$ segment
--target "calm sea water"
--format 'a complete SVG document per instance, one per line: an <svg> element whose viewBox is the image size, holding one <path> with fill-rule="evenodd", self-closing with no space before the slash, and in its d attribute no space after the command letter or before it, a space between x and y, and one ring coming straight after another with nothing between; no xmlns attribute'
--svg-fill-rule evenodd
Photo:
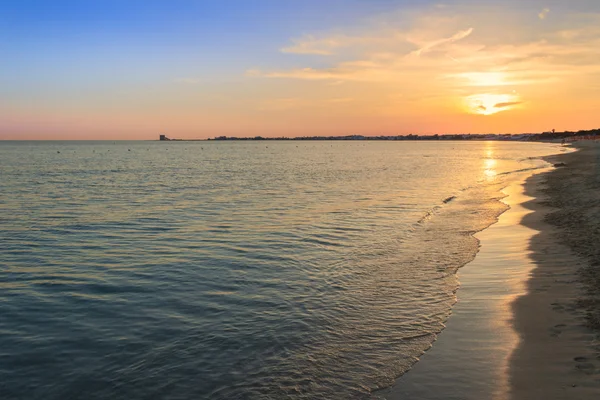
<svg viewBox="0 0 600 400"><path fill-rule="evenodd" d="M517 171L546 165L536 157L558 152L551 144L476 142L0 142L0 397L4 399L331 399L369 398L374 390L390 385L429 348L450 314L458 284L455 271L475 256L479 244L470 234L490 225L504 209L499 191Z"/></svg>

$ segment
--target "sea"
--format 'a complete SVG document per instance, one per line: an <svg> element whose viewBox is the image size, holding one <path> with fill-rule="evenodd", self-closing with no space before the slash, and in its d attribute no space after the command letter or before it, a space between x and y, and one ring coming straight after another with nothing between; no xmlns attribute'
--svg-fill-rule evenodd
<svg viewBox="0 0 600 400"><path fill-rule="evenodd" d="M549 165L540 157L559 152L557 144L487 141L200 141L196 142L120 141L5 141L0 143L0 399L370 399L405 373L434 342L450 315L460 286L456 271L475 257L480 246L473 234L491 225L506 208L501 191L520 173L532 173Z"/></svg>

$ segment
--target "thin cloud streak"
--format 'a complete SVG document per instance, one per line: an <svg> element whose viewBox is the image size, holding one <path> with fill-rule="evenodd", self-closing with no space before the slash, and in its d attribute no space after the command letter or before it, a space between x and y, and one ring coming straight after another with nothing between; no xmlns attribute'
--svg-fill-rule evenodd
<svg viewBox="0 0 600 400"><path fill-rule="evenodd" d="M517 105L524 103L519 101L516 101L512 102L498 103L494 105L494 108L505 108Z"/></svg>
<svg viewBox="0 0 600 400"><path fill-rule="evenodd" d="M331 55L334 48L340 47L340 42L334 38L319 40L312 35L307 35L300 39L292 39L293 45L288 47L285 47L280 50L283 53L305 54L326 55Z"/></svg>
<svg viewBox="0 0 600 400"><path fill-rule="evenodd" d="M412 55L419 56L427 52L431 51L435 48L441 46L445 44L452 43L465 38L469 36L473 32L473 28L469 28L469 29L458 32L452 36L448 38L441 39L430 43L413 52Z"/></svg>

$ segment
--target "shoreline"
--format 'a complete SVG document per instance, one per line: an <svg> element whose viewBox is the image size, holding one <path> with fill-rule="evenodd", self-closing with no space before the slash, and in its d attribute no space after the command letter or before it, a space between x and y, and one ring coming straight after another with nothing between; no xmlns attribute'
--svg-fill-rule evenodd
<svg viewBox="0 0 600 400"><path fill-rule="evenodd" d="M508 360L519 339L511 324L512 314L510 305L514 298L525 294L525 282L527 275L535 266L526 259L527 239L536 232L518 223L528 211L520 205L530 199L524 193L523 181L530 173L525 173L501 191L506 196L500 201L510 207L498 217L497 223L473 235L480 241L480 249L474 260L459 269L457 273L460 285L457 295L458 300L452 310L452 314L430 350L425 353L412 369L398 379L393 387L381 393L380 397L390 400L419 399L436 400L474 400L489 399L508 400L509 387Z"/></svg>
<svg viewBox="0 0 600 400"><path fill-rule="evenodd" d="M600 310L596 307L598 296L598 272L592 265L598 261L595 244L600 239L599 220L591 218L590 210L598 210L594 203L598 193L594 191L597 180L594 165L600 156L600 147L597 142L578 143L576 152L547 157L547 161L565 165L546 173L529 178L525 187L528 194L536 199L523 205L533 211L521 223L539 231L532 239L530 245L531 256L537 265L527 283L528 294L519 298L513 303L514 327L522 339L511 358L511 398L516 400L536 398L561 399L596 399L600 394L600 350L598 343L598 317Z"/></svg>
<svg viewBox="0 0 600 400"><path fill-rule="evenodd" d="M596 315L590 312L598 297L589 296L590 284L600 282L590 270L589 261L595 248L593 238L600 239L600 230L593 232L595 225L588 229L587 245L582 245L568 228L578 232L577 221L563 216L553 208L568 201L561 197L591 196L590 192L573 191L570 175L579 177L582 170L589 169L590 158L600 159L600 144L577 145L589 148L587 157L581 157L582 150L545 157L552 164L563 163L567 166L526 175L502 191L508 196L503 201L511 208L500 216L497 223L475 235L480 241L480 251L474 260L457 272L461 283L456 304L444 330L430 349L412 369L396 380L394 386L375 394L380 398L391 400L410 399L516 399L596 399L600 394L600 361L597 335L590 328ZM567 244L574 242L580 247L576 254ZM588 282L581 282L581 271L587 271ZM581 208L568 213L583 212Z"/></svg>

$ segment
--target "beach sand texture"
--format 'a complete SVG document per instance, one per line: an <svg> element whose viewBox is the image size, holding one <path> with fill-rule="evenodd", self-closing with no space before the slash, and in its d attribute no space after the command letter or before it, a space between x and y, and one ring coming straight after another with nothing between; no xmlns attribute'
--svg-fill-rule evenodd
<svg viewBox="0 0 600 400"><path fill-rule="evenodd" d="M586 298L585 283L580 278L580 272L588 269L586 261L573 251L563 240L564 232L551 224L557 211L549 206L554 200L549 189L556 179L563 179L565 168L558 174L553 171L547 174L533 176L527 182L526 193L535 198L522 205L534 211L523 218L522 224L538 231L530 241L530 256L537 266L527 282L527 295L517 298L512 305L514 315L513 326L521 340L510 358L509 372L510 376L511 399L597 399L600 395L600 363L598 359L597 337L587 324L585 308L581 308L582 300ZM576 192L579 197L584 194L565 186L572 197ZM578 153L562 156L571 159L578 157ZM573 220L571 224L578 224Z"/></svg>
<svg viewBox="0 0 600 400"><path fill-rule="evenodd" d="M578 142L576 152L550 157L549 162L566 164L546 174L531 177L526 187L529 194L537 199L524 205L535 211L524 218L522 223L540 231L531 241L532 257L538 265L528 283L529 295L519 298L513 305L515 314L514 325L522 340L512 357L511 368L511 380L514 399L546 398L575 399L600 398L600 348L598 334L600 326L600 180L600 142Z"/></svg>
<svg viewBox="0 0 600 400"><path fill-rule="evenodd" d="M581 280L586 288L586 296L578 301L578 308L585 309L588 326L600 331L600 173L600 141L582 141L575 144L579 152L550 157L550 161L556 163L562 162L567 165L551 172L546 179L546 185L543 190L547 197L545 205L554 208L547 217L547 223L559 228L559 239L579 256L588 261L581 270Z"/></svg>

